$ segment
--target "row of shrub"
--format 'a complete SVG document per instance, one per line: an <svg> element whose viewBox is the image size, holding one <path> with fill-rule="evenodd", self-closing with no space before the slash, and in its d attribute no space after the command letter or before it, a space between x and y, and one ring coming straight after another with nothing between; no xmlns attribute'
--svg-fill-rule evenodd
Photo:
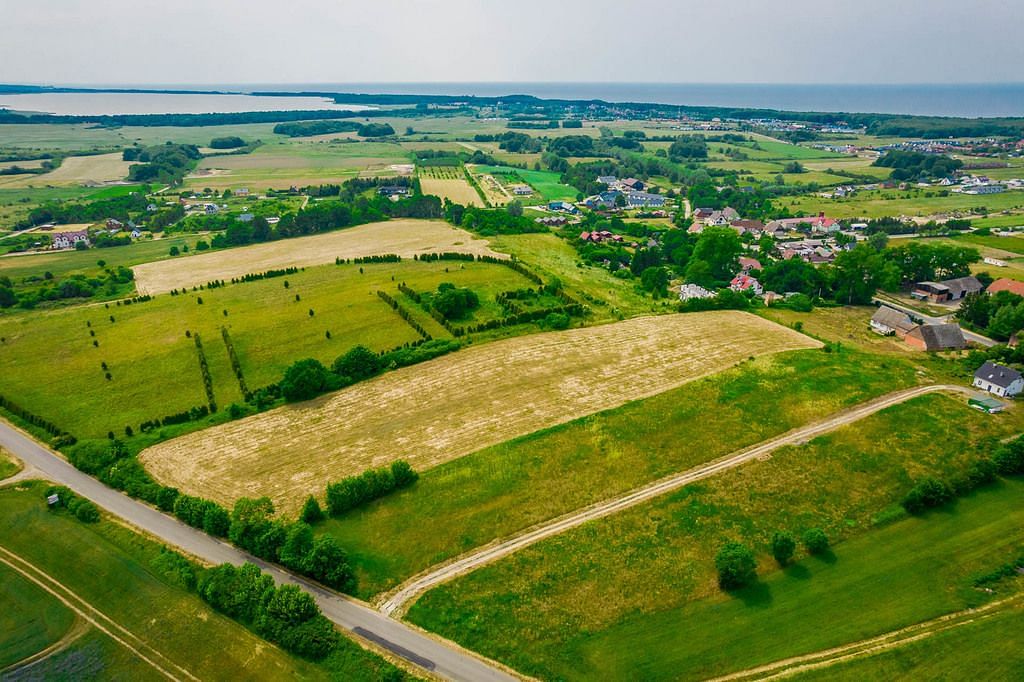
<svg viewBox="0 0 1024 682"><path fill-rule="evenodd" d="M215 413L217 409L215 397L213 389L213 381L204 350L201 341L200 335L196 333L193 338L196 349L202 375L205 391L208 401L209 409L210 413Z"/></svg>
<svg viewBox="0 0 1024 682"><path fill-rule="evenodd" d="M335 265L354 264L369 264L392 263L399 263L402 259L398 254L381 254L347 259L343 258L336 258Z"/></svg>
<svg viewBox="0 0 1024 682"><path fill-rule="evenodd" d="M252 395L247 386L241 364L238 357L228 330L226 327L221 327L222 337L226 347L230 363L239 385L242 395L246 401L251 400Z"/></svg>
<svg viewBox="0 0 1024 682"><path fill-rule="evenodd" d="M930 509L943 506L964 495L978 488L991 483L1000 475L1011 476L1024 474L1024 435L1010 442L1000 445L993 453L991 457L983 457L972 463L965 474L947 482L933 477L927 477L918 481L905 495L901 501L901 505L909 514L919 514Z"/></svg>
<svg viewBox="0 0 1024 682"><path fill-rule="evenodd" d="M415 320L410 312L402 306L392 297L385 292L378 290L377 294L387 304L420 335L422 340L429 341L432 337L419 322ZM401 284L399 288L401 291L405 284Z"/></svg>
<svg viewBox="0 0 1024 682"><path fill-rule="evenodd" d="M387 495L394 491L408 487L416 482L419 476L405 460L394 461L388 468L370 469L356 476L347 477L335 483L329 483L326 488L326 499L328 511L331 516L337 516Z"/></svg>
<svg viewBox="0 0 1024 682"><path fill-rule="evenodd" d="M51 495L57 495L58 500L56 504L50 505L51 510L65 509L79 520L86 523L94 523L99 521L100 517L98 508L90 501L77 495L66 486L50 486L45 490L45 495L48 499Z"/></svg>
<svg viewBox="0 0 1024 682"><path fill-rule="evenodd" d="M737 590L752 584L757 578L757 564L755 554L750 548L739 542L731 541L723 544L716 555L715 560L719 586L724 590ZM798 546L795 537L787 531L779 531L774 534L771 541L771 551L778 564L783 567L790 563ZM810 555L824 555L830 551L829 539L822 529L814 527L806 530L802 536L804 547Z"/></svg>
<svg viewBox="0 0 1024 682"><path fill-rule="evenodd" d="M449 330L458 338L470 333L477 333L504 327L543 321L553 315L580 316L584 314L584 307L580 304L561 306L520 312L500 318L493 319L473 325L462 327L453 327Z"/></svg>
<svg viewBox="0 0 1024 682"><path fill-rule="evenodd" d="M235 283L250 282L279 277L296 274L300 271L298 267L289 267L288 268L268 270L260 273L248 273L239 278L232 278L231 282Z"/></svg>
<svg viewBox="0 0 1024 682"><path fill-rule="evenodd" d="M71 445L75 443L76 439L68 433L51 422L30 412L16 403L0 394L0 407L26 423L42 430L51 436L55 445L59 446Z"/></svg>
<svg viewBox="0 0 1024 682"><path fill-rule="evenodd" d="M143 422L140 426L140 431L146 433L162 426L167 426L185 423L192 421L197 421L206 417L211 413L208 405L202 405L193 407L187 410L160 418Z"/></svg>
<svg viewBox="0 0 1024 682"><path fill-rule="evenodd" d="M414 254L414 260L425 262L431 262L444 260L459 261L467 261L471 262L475 260L475 256L469 253L451 252L442 252L440 253Z"/></svg>

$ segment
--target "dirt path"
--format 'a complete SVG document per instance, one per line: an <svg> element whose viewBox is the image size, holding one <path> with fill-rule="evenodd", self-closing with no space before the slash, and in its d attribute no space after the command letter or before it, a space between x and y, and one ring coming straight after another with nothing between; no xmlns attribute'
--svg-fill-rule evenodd
<svg viewBox="0 0 1024 682"><path fill-rule="evenodd" d="M398 587L381 600L377 608L387 615L399 618L419 596L438 585L505 557L542 540L567 531L590 521L614 514L697 481L726 471L755 459L766 458L775 450L785 446L804 443L817 436L857 421L887 408L929 393L944 391L974 395L976 391L957 385L933 385L917 387L889 394L838 413L823 421L795 429L777 437L718 459L708 464L673 475L611 499L603 501L532 528L516 536L489 544L415 576Z"/></svg>
<svg viewBox="0 0 1024 682"><path fill-rule="evenodd" d="M0 670L5 679L8 674L22 673L42 662L65 649L87 632L89 628L89 623L81 617L76 614L75 619L68 631L57 641L44 649Z"/></svg>
<svg viewBox="0 0 1024 682"><path fill-rule="evenodd" d="M1017 595L981 607L952 613L874 637L806 655L793 657L714 679L708 682L728 682L751 679L764 680L779 679L812 670L827 668L855 658L873 655L924 639L948 630L989 618L1004 610L1020 606L1024 595Z"/></svg>
<svg viewBox="0 0 1024 682"><path fill-rule="evenodd" d="M196 677L170 660L127 630L106 616L65 586L44 572L5 548L0 547L0 562L7 566L55 597L80 617L123 646L170 680L188 679L199 681ZM156 662L156 658L163 659L164 665ZM149 655L143 653L143 649L150 651Z"/></svg>

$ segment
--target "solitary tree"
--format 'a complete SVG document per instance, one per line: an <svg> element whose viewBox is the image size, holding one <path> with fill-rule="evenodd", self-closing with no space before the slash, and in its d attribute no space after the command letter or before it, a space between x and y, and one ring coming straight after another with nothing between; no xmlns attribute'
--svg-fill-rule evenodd
<svg viewBox="0 0 1024 682"><path fill-rule="evenodd" d="M829 541L827 536L822 529L815 527L807 530L803 536L803 542L808 551L814 555L819 555L825 553L829 548Z"/></svg>
<svg viewBox="0 0 1024 682"><path fill-rule="evenodd" d="M741 543L732 541L725 544L716 555L715 562L718 573L718 581L721 588L725 590L735 590L750 584L756 579L756 561L752 551Z"/></svg>
<svg viewBox="0 0 1024 682"><path fill-rule="evenodd" d="M792 558L795 552L796 546L796 541L790 533L783 531L779 531L774 534L771 544L772 554L780 566L785 566Z"/></svg>

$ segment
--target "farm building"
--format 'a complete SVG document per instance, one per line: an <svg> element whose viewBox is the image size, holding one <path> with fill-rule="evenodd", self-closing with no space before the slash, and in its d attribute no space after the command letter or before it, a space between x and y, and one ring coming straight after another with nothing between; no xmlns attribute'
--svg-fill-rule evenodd
<svg viewBox="0 0 1024 682"><path fill-rule="evenodd" d="M1024 282L1003 278L1001 278L994 281L987 289L988 293L994 294L1004 290L1024 297Z"/></svg>
<svg viewBox="0 0 1024 682"><path fill-rule="evenodd" d="M993 398L970 398L968 402L969 406L989 414L995 414L1001 412L1005 409L1006 404Z"/></svg>
<svg viewBox="0 0 1024 682"><path fill-rule="evenodd" d="M533 189L528 185L516 185L511 188L514 195L521 196L528 196L533 193Z"/></svg>
<svg viewBox="0 0 1024 682"><path fill-rule="evenodd" d="M758 237L764 230L765 224L758 220L738 219L728 223L741 235L748 233Z"/></svg>
<svg viewBox="0 0 1024 682"><path fill-rule="evenodd" d="M968 276L947 280L943 280L942 284L947 287L950 293L950 300L960 300L970 293L977 293L983 290L983 286L979 280L973 276Z"/></svg>
<svg viewBox="0 0 1024 682"><path fill-rule="evenodd" d="M974 374L973 386L1002 397L1012 397L1018 395L1024 388L1024 377L1017 371L987 360Z"/></svg>
<svg viewBox="0 0 1024 682"><path fill-rule="evenodd" d="M870 321L870 326L873 331L886 336L891 335L895 335L901 338L905 337L916 326L908 315L893 308L883 305L875 312Z"/></svg>
<svg viewBox="0 0 1024 682"><path fill-rule="evenodd" d="M644 208L657 207L661 207L665 205L665 198L661 195L638 191L632 191L625 194L627 206L631 208L644 207Z"/></svg>
<svg viewBox="0 0 1024 682"><path fill-rule="evenodd" d="M907 344L919 350L928 351L960 350L966 347L966 341L959 325L946 323L948 324L937 324L919 325L907 333L904 338Z"/></svg>
<svg viewBox="0 0 1024 682"><path fill-rule="evenodd" d="M983 261L985 264L992 265L998 267L1007 267L1007 262L993 257L984 257Z"/></svg>
<svg viewBox="0 0 1024 682"><path fill-rule="evenodd" d="M383 186L378 189L378 194L387 197L400 197L409 194L409 190L407 187L397 186Z"/></svg>
<svg viewBox="0 0 1024 682"><path fill-rule="evenodd" d="M696 284L688 283L680 286L679 295L680 300L684 302L693 299L707 299L716 297L716 293L702 287Z"/></svg>
<svg viewBox="0 0 1024 682"><path fill-rule="evenodd" d="M926 281L917 283L911 293L911 296L916 299L930 301L936 303L940 303L950 300L951 294L950 289L943 284L937 282Z"/></svg>
<svg viewBox="0 0 1024 682"><path fill-rule="evenodd" d="M88 233L84 230L79 231L73 231L57 233L52 236L52 247L55 249L62 249L75 247L79 243L84 243L87 247L89 244Z"/></svg>
<svg viewBox="0 0 1024 682"><path fill-rule="evenodd" d="M573 204L563 201L555 201L548 204L548 210L554 212L564 212L572 214L578 213L579 211Z"/></svg>
<svg viewBox="0 0 1024 682"><path fill-rule="evenodd" d="M757 279L745 274L740 274L733 278L730 283L730 289L737 292L752 291L757 295L763 294L763 287Z"/></svg>

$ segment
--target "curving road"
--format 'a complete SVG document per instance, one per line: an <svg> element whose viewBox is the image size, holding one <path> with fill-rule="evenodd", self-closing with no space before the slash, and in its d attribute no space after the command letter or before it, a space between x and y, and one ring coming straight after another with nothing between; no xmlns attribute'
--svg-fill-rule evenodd
<svg viewBox="0 0 1024 682"><path fill-rule="evenodd" d="M46 479L65 486L133 526L188 554L214 564L227 563L238 565L247 562L257 564L279 584L297 584L312 594L325 615L335 623L365 640L439 677L460 682L509 682L517 680L516 676L448 641L427 634L386 616L365 604L326 589L264 562L108 487L77 469L23 432L0 419L0 444L23 461L27 468L34 468Z"/></svg>
<svg viewBox="0 0 1024 682"><path fill-rule="evenodd" d="M482 547L412 578L395 589L380 605L380 610L387 615L398 617L423 593L441 584L552 536L559 534L593 520L608 516L689 484L739 466L754 459L765 457L780 447L804 442L822 434L857 421L889 407L929 393L944 391L973 395L977 392L962 386L952 385L930 385L894 392L838 413L825 420L793 430L705 465L676 474L537 526L511 538Z"/></svg>

